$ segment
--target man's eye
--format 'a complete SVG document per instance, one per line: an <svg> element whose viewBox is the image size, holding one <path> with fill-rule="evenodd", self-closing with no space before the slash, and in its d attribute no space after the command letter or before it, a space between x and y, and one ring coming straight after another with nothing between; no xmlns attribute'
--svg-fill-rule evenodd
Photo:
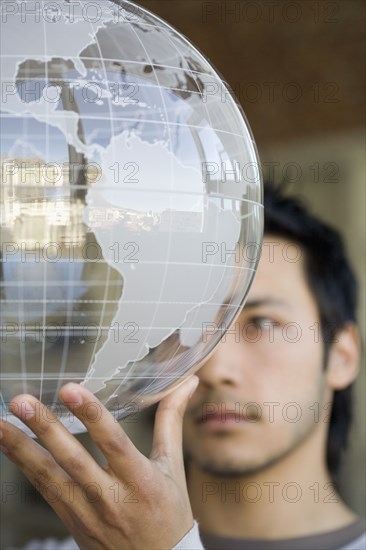
<svg viewBox="0 0 366 550"><path fill-rule="evenodd" d="M273 319L268 317L264 317L264 316L261 317L257 316L259 317L254 317L250 319L249 320L248 325L253 325L258 328L260 328L263 330L269 329L273 327L279 326L279 323Z"/></svg>

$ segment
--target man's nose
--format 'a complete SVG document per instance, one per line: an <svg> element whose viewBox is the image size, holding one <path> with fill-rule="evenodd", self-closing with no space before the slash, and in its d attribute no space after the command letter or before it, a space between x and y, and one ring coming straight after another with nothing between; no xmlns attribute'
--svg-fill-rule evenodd
<svg viewBox="0 0 366 550"><path fill-rule="evenodd" d="M245 359L243 351L239 343L235 342L232 338L224 338L217 346L214 352L207 361L197 373L201 384L209 389L220 385L231 386L238 386L244 381L244 365Z"/></svg>

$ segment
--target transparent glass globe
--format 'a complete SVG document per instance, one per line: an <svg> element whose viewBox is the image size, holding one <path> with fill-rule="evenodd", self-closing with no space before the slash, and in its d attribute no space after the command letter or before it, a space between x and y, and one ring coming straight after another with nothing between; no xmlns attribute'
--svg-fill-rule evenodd
<svg viewBox="0 0 366 550"><path fill-rule="evenodd" d="M83 429L58 400L58 391L65 382L78 382L92 391L119 419L155 402L203 364L241 308L255 272L262 236L261 182L258 157L250 130L238 104L216 71L196 48L165 22L131 2L66 3L62 0L55 2L25 2L2 5L1 62L3 84L1 108L1 230L0 299L2 416L19 425L6 409L11 398L20 393L31 393L53 409L72 433Z"/></svg>

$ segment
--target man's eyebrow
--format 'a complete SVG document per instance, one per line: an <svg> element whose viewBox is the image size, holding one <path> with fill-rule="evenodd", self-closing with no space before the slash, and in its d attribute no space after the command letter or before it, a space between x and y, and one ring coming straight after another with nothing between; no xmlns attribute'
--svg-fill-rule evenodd
<svg viewBox="0 0 366 550"><path fill-rule="evenodd" d="M253 308L258 308L264 306L275 306L288 309L290 308L289 304L287 302L280 299L277 299L269 297L268 298L254 299L250 299L245 303L244 308L244 309Z"/></svg>
<svg viewBox="0 0 366 550"><path fill-rule="evenodd" d="M283 300L270 297L266 297L258 299L249 299L245 304L241 311L251 308L257 308L265 306L272 306L284 308L286 309L290 309L290 304ZM221 309L231 307L237 307L236 302L232 303L227 299L221 304Z"/></svg>

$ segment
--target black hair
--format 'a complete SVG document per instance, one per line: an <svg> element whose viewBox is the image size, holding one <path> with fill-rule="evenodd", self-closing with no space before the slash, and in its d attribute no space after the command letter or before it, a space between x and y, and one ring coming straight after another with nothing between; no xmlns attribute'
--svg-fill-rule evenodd
<svg viewBox="0 0 366 550"><path fill-rule="evenodd" d="M340 234L335 230L312 214L300 199L287 196L279 186L265 184L264 189L264 233L279 236L299 245L303 251L305 276L318 306L321 332L324 343L324 363L326 367L329 350L338 332L350 322L356 322L357 283L345 253L344 245ZM332 478L336 480L340 467L342 454L347 445L348 436L352 418L352 384L344 389L335 391L330 420L327 444L327 465Z"/></svg>

